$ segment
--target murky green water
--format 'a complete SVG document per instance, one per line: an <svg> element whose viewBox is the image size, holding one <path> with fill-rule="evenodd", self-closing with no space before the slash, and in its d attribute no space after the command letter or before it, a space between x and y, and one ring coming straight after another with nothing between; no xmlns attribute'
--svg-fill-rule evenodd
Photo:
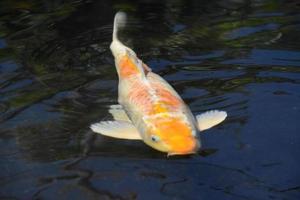
<svg viewBox="0 0 300 200"><path fill-rule="evenodd" d="M300 199L300 146L300 5L299 1L241 0L201 1L194 0L158 1L141 0L137 1L106 0L96 1L21 1L1 0L0 8L0 199L7 199L252 199ZM120 34L123 41L137 52L140 57L157 73L170 82L196 114L212 109L226 110L230 117L221 125L202 134L203 148L199 155L171 158L146 146L142 142L118 140L95 135L88 128L90 124L111 117L107 111L107 106L117 103L117 77L109 47L111 37L113 16L120 9L129 14L129 24Z"/></svg>

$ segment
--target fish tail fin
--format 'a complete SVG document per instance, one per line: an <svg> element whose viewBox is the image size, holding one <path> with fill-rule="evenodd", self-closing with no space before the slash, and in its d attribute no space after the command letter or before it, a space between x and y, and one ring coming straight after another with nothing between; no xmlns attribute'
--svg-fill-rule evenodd
<svg viewBox="0 0 300 200"><path fill-rule="evenodd" d="M118 40L118 31L120 27L124 27L126 23L126 14L124 12L118 11L120 12L117 12L114 18L113 34L113 36L112 40L114 41Z"/></svg>
<svg viewBox="0 0 300 200"><path fill-rule="evenodd" d="M126 15L124 12L120 12L120 11L116 13L114 20L113 31L112 38L112 42L110 46L110 48L115 58L122 56L126 54L126 50L127 48L123 43L119 41L118 36L118 31L120 27L124 27L125 25L126 19Z"/></svg>
<svg viewBox="0 0 300 200"><path fill-rule="evenodd" d="M113 55L116 61L116 66L118 70L119 75L121 75L121 77L124 77L135 74L144 74L150 71L150 68L145 65L143 65L142 61L139 60L134 51L123 44L118 38L118 32L119 28L124 27L126 22L126 14L120 11L116 13L114 20L113 30L112 43L110 44L110 48Z"/></svg>

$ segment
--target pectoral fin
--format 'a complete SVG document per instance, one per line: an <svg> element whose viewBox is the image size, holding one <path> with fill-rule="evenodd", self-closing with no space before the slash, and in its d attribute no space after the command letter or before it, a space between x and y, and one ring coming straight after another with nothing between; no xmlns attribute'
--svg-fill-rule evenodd
<svg viewBox="0 0 300 200"><path fill-rule="evenodd" d="M201 131L208 129L220 123L225 120L226 116L227 118L227 113L224 111L212 110L196 116L197 121L198 125L198 129Z"/></svg>
<svg viewBox="0 0 300 200"><path fill-rule="evenodd" d="M109 109L109 113L111 113L113 117L116 121L126 121L131 123L131 121L125 111L121 105L111 105Z"/></svg>
<svg viewBox="0 0 300 200"><path fill-rule="evenodd" d="M132 123L125 121L103 121L101 122L92 124L90 127L94 132L99 133L106 136L122 139L138 140L142 140L140 135L138 131Z"/></svg>

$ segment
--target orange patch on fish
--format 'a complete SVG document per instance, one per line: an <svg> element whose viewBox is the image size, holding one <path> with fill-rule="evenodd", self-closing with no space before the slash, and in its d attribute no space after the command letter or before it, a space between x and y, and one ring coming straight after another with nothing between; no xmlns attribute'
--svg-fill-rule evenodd
<svg viewBox="0 0 300 200"><path fill-rule="evenodd" d="M159 102L155 104L153 110L154 113L152 114L156 114L166 112L168 111L164 105L161 103Z"/></svg>
<svg viewBox="0 0 300 200"><path fill-rule="evenodd" d="M171 118L167 119L162 118L154 120L154 124L158 127L159 127L159 134L161 138L164 138L164 141L175 151L179 153L186 153L192 151L196 148L197 144L195 140L192 135L192 131L191 127L190 127L179 119L177 118Z"/></svg>
<svg viewBox="0 0 300 200"><path fill-rule="evenodd" d="M128 97L132 103L136 105L142 112L146 114L151 110L153 109L153 105L150 99L151 99L151 96L147 89L147 87L141 83L136 83L137 85L136 87L132 87L134 88L129 92L129 96Z"/></svg>
<svg viewBox="0 0 300 200"><path fill-rule="evenodd" d="M167 139L172 136L179 135L184 137L192 135L191 134L191 128L180 119L181 118L175 117L171 117L166 118L162 116L163 117L159 117L151 119L152 125L153 123L155 127L159 127L159 133L158 134Z"/></svg>
<svg viewBox="0 0 300 200"><path fill-rule="evenodd" d="M132 60L126 55L121 59L121 60L119 64L120 68L120 73L121 77L125 78L135 74L141 73L140 72L138 68Z"/></svg>
<svg viewBox="0 0 300 200"><path fill-rule="evenodd" d="M187 137L177 136L179 137L175 136L171 138L167 141L168 144L175 153L170 152L170 154L182 154L193 153L197 147L197 140L191 136Z"/></svg>
<svg viewBox="0 0 300 200"><path fill-rule="evenodd" d="M162 87L164 86L157 84L155 84L154 87L159 98L161 103L166 105L169 106L173 107L177 107L181 105L182 105L182 103L180 99L179 99L175 96L168 90Z"/></svg>
<svg viewBox="0 0 300 200"><path fill-rule="evenodd" d="M152 89L154 89L156 97L156 100L154 100L152 95L150 92L148 87L142 82L135 82L134 85L137 85L132 87L132 89L129 93L129 98L131 102L138 106L141 111L146 115L151 115L155 114L171 112L175 112L182 104L182 102L168 90L163 88L163 86L159 85L154 85Z"/></svg>
<svg viewBox="0 0 300 200"><path fill-rule="evenodd" d="M165 90L161 91L161 93L162 101L167 104L171 106L177 107L178 106L182 104L182 102L176 97L171 93L169 91Z"/></svg>

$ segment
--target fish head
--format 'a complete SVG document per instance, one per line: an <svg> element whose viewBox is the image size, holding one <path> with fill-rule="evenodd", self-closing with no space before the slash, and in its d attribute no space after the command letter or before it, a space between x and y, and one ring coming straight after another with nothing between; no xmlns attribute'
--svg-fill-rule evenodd
<svg viewBox="0 0 300 200"><path fill-rule="evenodd" d="M168 156L173 155L179 155L192 154L197 152L200 147L200 143L197 137L195 129L188 123L183 120L179 118L165 118L157 119L153 120L150 126L146 135L145 143L157 150L168 153Z"/></svg>

